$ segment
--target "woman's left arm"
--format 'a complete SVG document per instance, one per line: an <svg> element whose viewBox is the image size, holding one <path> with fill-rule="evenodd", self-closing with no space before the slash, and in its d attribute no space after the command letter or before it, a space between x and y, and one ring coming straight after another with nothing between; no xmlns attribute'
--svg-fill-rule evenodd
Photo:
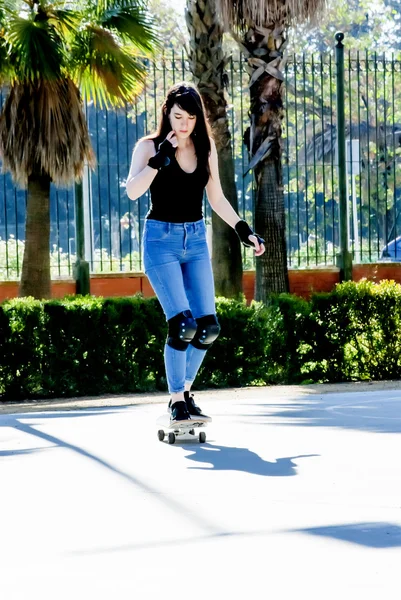
<svg viewBox="0 0 401 600"><path fill-rule="evenodd" d="M211 137L211 153L209 159L210 176L206 188L208 200L213 210L228 224L233 228L240 219L240 218L224 195L220 181L218 167L218 158L216 146L214 141Z"/></svg>
<svg viewBox="0 0 401 600"><path fill-rule="evenodd" d="M218 158L216 146L214 140L210 137L211 147L211 153L209 158L210 176L206 188L208 200L213 210L229 225L236 230L241 240L245 245L254 246L256 255L258 256L264 253L265 249L262 239L249 228L244 221L242 221L225 196L221 186L218 168ZM251 243L248 243L248 238Z"/></svg>

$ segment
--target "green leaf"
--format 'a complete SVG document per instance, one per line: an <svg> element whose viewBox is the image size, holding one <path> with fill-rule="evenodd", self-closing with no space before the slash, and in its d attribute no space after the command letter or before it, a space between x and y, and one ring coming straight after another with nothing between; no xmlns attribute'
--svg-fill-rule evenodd
<svg viewBox="0 0 401 600"><path fill-rule="evenodd" d="M30 18L25 19L17 16L14 16L9 20L5 34L5 40L9 47L9 59L15 70L16 78L33 80L40 77L48 80L56 78L60 76L63 59L63 48L58 35L54 28L45 21L36 22Z"/></svg>
<svg viewBox="0 0 401 600"><path fill-rule="evenodd" d="M67 35L78 28L82 21L83 16L80 12L73 10L56 9L52 10L48 13L48 18L51 25L53 25L60 35Z"/></svg>
<svg viewBox="0 0 401 600"><path fill-rule="evenodd" d="M108 11L111 11L117 9L125 9L130 10L132 9L145 10L147 6L146 2L142 0L97 0L96 6L97 14L101 15Z"/></svg>
<svg viewBox="0 0 401 600"><path fill-rule="evenodd" d="M159 40L151 23L143 12L134 6L123 8L115 8L105 11L100 20L100 24L106 29L114 30L123 40L127 40L131 42L137 47L147 52L151 52L155 47L159 45Z"/></svg>
<svg viewBox="0 0 401 600"><path fill-rule="evenodd" d="M109 104L120 105L127 101L132 100L133 96L139 93L145 76L145 69L143 60L137 57L129 46L121 47L110 32L99 27L91 26L82 31L75 37L71 55L71 62L75 77L82 91L85 100L92 99L102 106Z"/></svg>

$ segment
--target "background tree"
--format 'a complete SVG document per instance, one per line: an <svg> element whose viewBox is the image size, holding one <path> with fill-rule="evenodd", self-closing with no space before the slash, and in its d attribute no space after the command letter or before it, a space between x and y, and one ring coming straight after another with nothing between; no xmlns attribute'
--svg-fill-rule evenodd
<svg viewBox="0 0 401 600"><path fill-rule="evenodd" d="M266 301L270 293L288 291L287 254L286 250L284 201L281 162L281 123L283 116L283 85L284 51L286 44L286 30L291 23L307 20L314 16L322 2L281 3L273 2L256 3L244 0L233 3L229 0L217 0L225 25L231 29L247 59L247 66L250 76L250 126L248 130L247 140L252 159L250 165L254 170L257 190L256 197L255 224L256 231L266 239L266 253L256 262L256 299Z"/></svg>
<svg viewBox="0 0 401 600"><path fill-rule="evenodd" d="M141 3L130 0L83 0L73 6L68 2L60 2L55 5L45 1L21 0L11 3L5 0L0 2L0 84L9 84L9 91L0 116L0 148L4 168L10 172L17 183L28 188L25 246L20 291L21 296L31 295L38 298L50 297L50 274L49 241L50 226L49 203L51 182L62 185L81 178L85 162L94 165L94 159L82 106L80 89L85 100L92 99L100 105L120 105L140 90L140 83L144 75L144 67L137 53L150 53L157 41L151 22Z"/></svg>
<svg viewBox="0 0 401 600"><path fill-rule="evenodd" d="M388 52L401 50L401 3L397 0L378 0L374 2L370 0L329 0L327 7L319 20L319 25L301 24L296 28L289 31L288 52L294 53L307 52L328 52L332 51L335 32L340 31L344 33L347 46L353 50L365 51Z"/></svg>
<svg viewBox="0 0 401 600"><path fill-rule="evenodd" d="M172 50L179 56L184 52L187 56L188 48L189 38L185 20L184 10L185 0L182 1L183 9L179 10L167 0L149 0L148 7L151 14L157 17L155 24L157 28L157 33L163 48L165 54L171 55Z"/></svg>
<svg viewBox="0 0 401 600"><path fill-rule="evenodd" d="M215 0L187 0L186 17L190 35L189 52L190 63L195 82L202 96L217 147L220 177L224 194L236 211L238 211L238 204L231 139L227 110L228 105L226 91L228 77L225 68L228 60L223 51L223 30L216 17L216 9ZM213 245L213 253L212 257L216 294L235 298L242 290L242 261L240 243L234 230L213 212L212 217Z"/></svg>
<svg viewBox="0 0 401 600"><path fill-rule="evenodd" d="M286 66L285 131L283 163L290 221L297 224L288 237L289 263L307 266L313 260L325 262L327 257L334 256L338 239L338 186L337 169L331 167L336 161L337 122L335 95L336 91L333 46L334 32L338 29L346 32L345 43L345 136L354 140L359 152L359 173L353 178L348 174L350 201L350 246L356 261L368 261L380 258L384 245L400 233L401 219L399 180L401 167L399 137L401 115L397 101L400 91L400 76L398 68L398 52L393 55L400 43L399 32L401 3L384 0L372 3L361 0L330 2L317 27L303 25L291 32ZM352 208L352 201L356 206L356 222Z"/></svg>

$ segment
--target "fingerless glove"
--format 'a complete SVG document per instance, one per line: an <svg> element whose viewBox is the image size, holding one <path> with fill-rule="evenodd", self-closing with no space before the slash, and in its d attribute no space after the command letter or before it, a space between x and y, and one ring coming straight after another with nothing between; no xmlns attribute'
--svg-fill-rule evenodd
<svg viewBox="0 0 401 600"><path fill-rule="evenodd" d="M265 240L255 233L244 220L240 220L235 226L235 230L238 235L240 240L244 246L249 247L255 247L253 243L249 239L249 235L254 235L257 239L259 244L264 244Z"/></svg>
<svg viewBox="0 0 401 600"><path fill-rule="evenodd" d="M148 166L154 169L158 170L169 165L171 160L175 153L175 149L169 140L165 139L159 146L158 151L155 156L151 157L148 162Z"/></svg>

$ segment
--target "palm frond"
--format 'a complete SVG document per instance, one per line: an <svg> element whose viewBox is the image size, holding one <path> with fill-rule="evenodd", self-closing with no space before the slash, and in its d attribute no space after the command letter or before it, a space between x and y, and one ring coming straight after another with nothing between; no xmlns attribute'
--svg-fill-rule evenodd
<svg viewBox="0 0 401 600"><path fill-rule="evenodd" d="M9 62L7 56L7 50L6 43L4 37L4 28L6 16L4 10L0 4L0 86L6 80L9 73Z"/></svg>
<svg viewBox="0 0 401 600"><path fill-rule="evenodd" d="M265 26L268 24L283 23L289 25L295 22L301 23L307 21L315 23L326 3L326 0L268 0L264 1L256 0L216 0L217 9L227 29L232 29L235 31L246 31L249 27L260 26Z"/></svg>
<svg viewBox="0 0 401 600"><path fill-rule="evenodd" d="M14 0L1 0L0 7L0 11L3 15L10 14L16 14L16 4Z"/></svg>
<svg viewBox="0 0 401 600"><path fill-rule="evenodd" d="M75 37L71 55L71 67L73 71L75 80L81 89L85 100L92 99L101 106L108 105L121 105L125 102L133 99L141 90L146 72L143 60L135 55L133 49L128 46L122 47L110 32L97 26L89 26Z"/></svg>
<svg viewBox="0 0 401 600"><path fill-rule="evenodd" d="M129 41L142 50L147 53L152 51L160 46L160 41L156 33L156 28L145 12L134 5L121 6L116 6L105 11L100 17L100 25L106 29L114 31L122 40Z"/></svg>
<svg viewBox="0 0 401 600"><path fill-rule="evenodd" d="M50 23L58 32L61 36L67 35L71 32L76 30L79 27L82 20L82 13L76 10L58 9L51 6L47 13L47 17Z"/></svg>
<svg viewBox="0 0 401 600"><path fill-rule="evenodd" d="M14 69L17 78L33 80L39 77L49 80L59 77L63 59L63 48L58 35L54 28L45 21L36 21L31 18L24 18L12 15L9 20L4 34L5 42L9 47L9 60Z"/></svg>
<svg viewBox="0 0 401 600"><path fill-rule="evenodd" d="M48 174L56 184L68 184L73 180L81 177L85 161L94 164L94 158L78 89L70 79L64 78L55 81L44 81L17 83L12 86L4 105L0 119L0 144L3 160L3 167L11 172L15 181L24 186L32 173L44 172Z"/></svg>
<svg viewBox="0 0 401 600"><path fill-rule="evenodd" d="M147 2L143 0L97 0L96 5L96 10L98 15L101 15L108 11L118 9L125 9L130 10L132 7L139 10L146 11L147 7Z"/></svg>

